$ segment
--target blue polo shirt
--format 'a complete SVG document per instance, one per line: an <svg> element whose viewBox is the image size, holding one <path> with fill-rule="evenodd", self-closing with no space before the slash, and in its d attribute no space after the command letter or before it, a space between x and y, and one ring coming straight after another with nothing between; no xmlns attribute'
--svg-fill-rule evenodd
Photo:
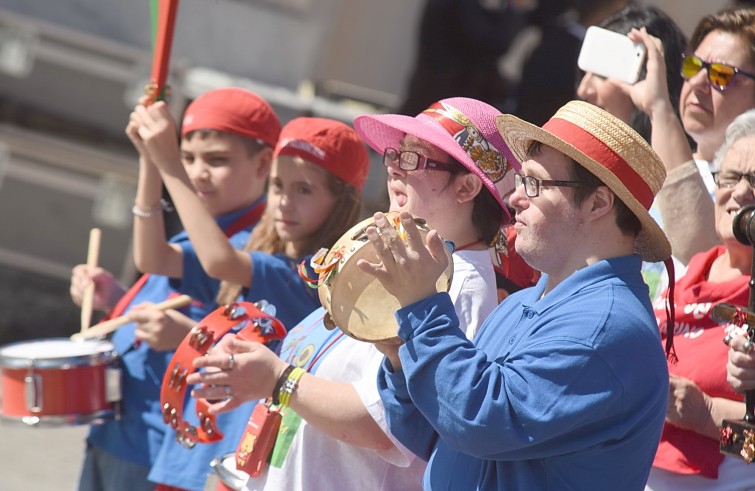
<svg viewBox="0 0 755 491"><path fill-rule="evenodd" d="M398 351L404 370L394 373L386 360L378 376L378 385L392 432L402 443L429 462L423 483L426 490L591 490L620 489L643 490L664 424L668 393L668 372L664 353L637 255L600 261L574 273L541 299L547 275L534 287L512 294L491 314L472 343L463 337L448 294L437 294L398 311L399 336L407 342Z"/></svg>

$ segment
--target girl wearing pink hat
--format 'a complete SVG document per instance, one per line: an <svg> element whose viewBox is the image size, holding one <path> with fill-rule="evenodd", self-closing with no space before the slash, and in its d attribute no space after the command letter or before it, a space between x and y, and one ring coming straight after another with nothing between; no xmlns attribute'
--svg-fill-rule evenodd
<svg viewBox="0 0 755 491"><path fill-rule="evenodd" d="M381 490L418 489L425 463L400 444L389 431L375 381L382 355L373 345L347 336L340 330L327 330L324 325L325 309L319 308L288 333L277 361L260 356L256 345L225 337L216 348L221 353L197 360L197 366L227 367L227 353L234 353L237 367L246 375L236 377L234 372L215 372L209 377L193 374L187 382L232 386L234 395L245 400L270 396L287 406L270 462L259 476L250 478L245 488L256 490L362 489ZM513 190L513 169L519 165L508 151L495 127L496 109L478 101L459 98L440 101L415 118L393 115L365 116L355 119L355 129L366 142L381 153L388 168L388 186L392 210L407 210L442 228L464 260L456 261L452 287L472 331L497 302L490 248L508 211L502 206L509 184ZM273 372L281 376L267 379L267 386L249 383L249 379L268 369L267 365L274 362ZM196 395L211 396L210 388L196 391ZM220 403L215 410L228 409Z"/></svg>
<svg viewBox="0 0 755 491"><path fill-rule="evenodd" d="M500 254L505 251L506 235L499 229L512 219L506 203L514 187L514 176L520 165L495 128L495 117L501 113L488 104L473 99L458 97L437 102L415 117L400 115L365 115L355 119L355 129L369 146L384 156L383 161L388 170L388 189L391 211L408 211L423 218L445 238L455 244L454 273L450 294L462 321L461 326L470 340L479 326L498 303L497 292L490 287L496 284L494 265L490 255L494 245Z"/></svg>

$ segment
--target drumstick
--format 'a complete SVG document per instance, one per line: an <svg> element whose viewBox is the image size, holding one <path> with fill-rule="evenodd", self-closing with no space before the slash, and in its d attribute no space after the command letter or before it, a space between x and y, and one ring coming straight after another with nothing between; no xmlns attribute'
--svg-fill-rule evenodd
<svg viewBox="0 0 755 491"><path fill-rule="evenodd" d="M127 315L123 315L98 324L84 331L71 335L70 339L75 340L79 340L102 336L112 332L131 321ZM187 295L181 295L154 305L158 310L165 310L183 307L191 302L191 297Z"/></svg>
<svg viewBox="0 0 755 491"><path fill-rule="evenodd" d="M93 299L95 291L95 283L91 280L83 292L81 308L81 333L90 328L93 305ZM90 270L97 266L99 253L101 232L99 228L92 228L90 232L87 259L87 266Z"/></svg>

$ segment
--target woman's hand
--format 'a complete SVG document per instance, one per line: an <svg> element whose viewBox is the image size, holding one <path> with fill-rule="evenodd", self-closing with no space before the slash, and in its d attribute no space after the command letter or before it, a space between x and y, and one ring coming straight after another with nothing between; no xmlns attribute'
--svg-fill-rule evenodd
<svg viewBox="0 0 755 491"><path fill-rule="evenodd" d="M407 212L400 212L400 220L406 236L406 241L399 237L397 230L381 212L374 214L375 227L369 227L366 232L381 262L375 264L361 258L357 263L360 270L377 278L389 293L396 297L402 307L416 302L436 293L436 282L448 265L448 259L445 252L445 246L437 231L430 231L427 235L425 244L412 216Z"/></svg>
<svg viewBox="0 0 755 491"><path fill-rule="evenodd" d="M668 423L681 428L695 431L710 424L711 418L712 402L710 397L706 394L691 380L671 374L669 380L669 400L666 419Z"/></svg>
<svg viewBox="0 0 755 491"><path fill-rule="evenodd" d="M223 337L206 356L194 359L194 367L201 370L192 374L187 377L187 384L203 384L191 391L192 397L208 399L225 399L209 406L208 410L212 413L227 412L246 402L270 397L278 379L288 365L262 343L245 341L232 334Z"/></svg>
<svg viewBox="0 0 755 491"><path fill-rule="evenodd" d="M673 111L668 90L664 52L661 40L647 33L644 27L639 30L633 29L628 33L628 37L635 42L641 42L645 46L647 54L646 63L646 75L644 79L632 85L624 84L619 82L621 90L625 91L631 97L633 104L652 118L653 114L659 114L659 111Z"/></svg>

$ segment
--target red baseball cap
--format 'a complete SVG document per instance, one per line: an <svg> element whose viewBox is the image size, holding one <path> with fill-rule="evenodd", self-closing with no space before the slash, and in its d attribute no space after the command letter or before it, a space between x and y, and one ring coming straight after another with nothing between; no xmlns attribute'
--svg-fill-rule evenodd
<svg viewBox="0 0 755 491"><path fill-rule="evenodd" d="M259 140L272 148L276 145L281 129L279 120L273 109L264 99L252 92L245 89L231 87L213 90L199 96L189 105L184 113L181 130L182 137L193 131L204 129L221 131L252 139Z"/></svg>
<svg viewBox="0 0 755 491"><path fill-rule="evenodd" d="M281 131L279 139L274 151L274 159L281 155L287 155L296 156L313 163L323 168L348 183L361 190L366 180L369 168L369 160L367 148L352 128L341 122L330 119L310 117L301 117L292 120L285 125Z"/></svg>

